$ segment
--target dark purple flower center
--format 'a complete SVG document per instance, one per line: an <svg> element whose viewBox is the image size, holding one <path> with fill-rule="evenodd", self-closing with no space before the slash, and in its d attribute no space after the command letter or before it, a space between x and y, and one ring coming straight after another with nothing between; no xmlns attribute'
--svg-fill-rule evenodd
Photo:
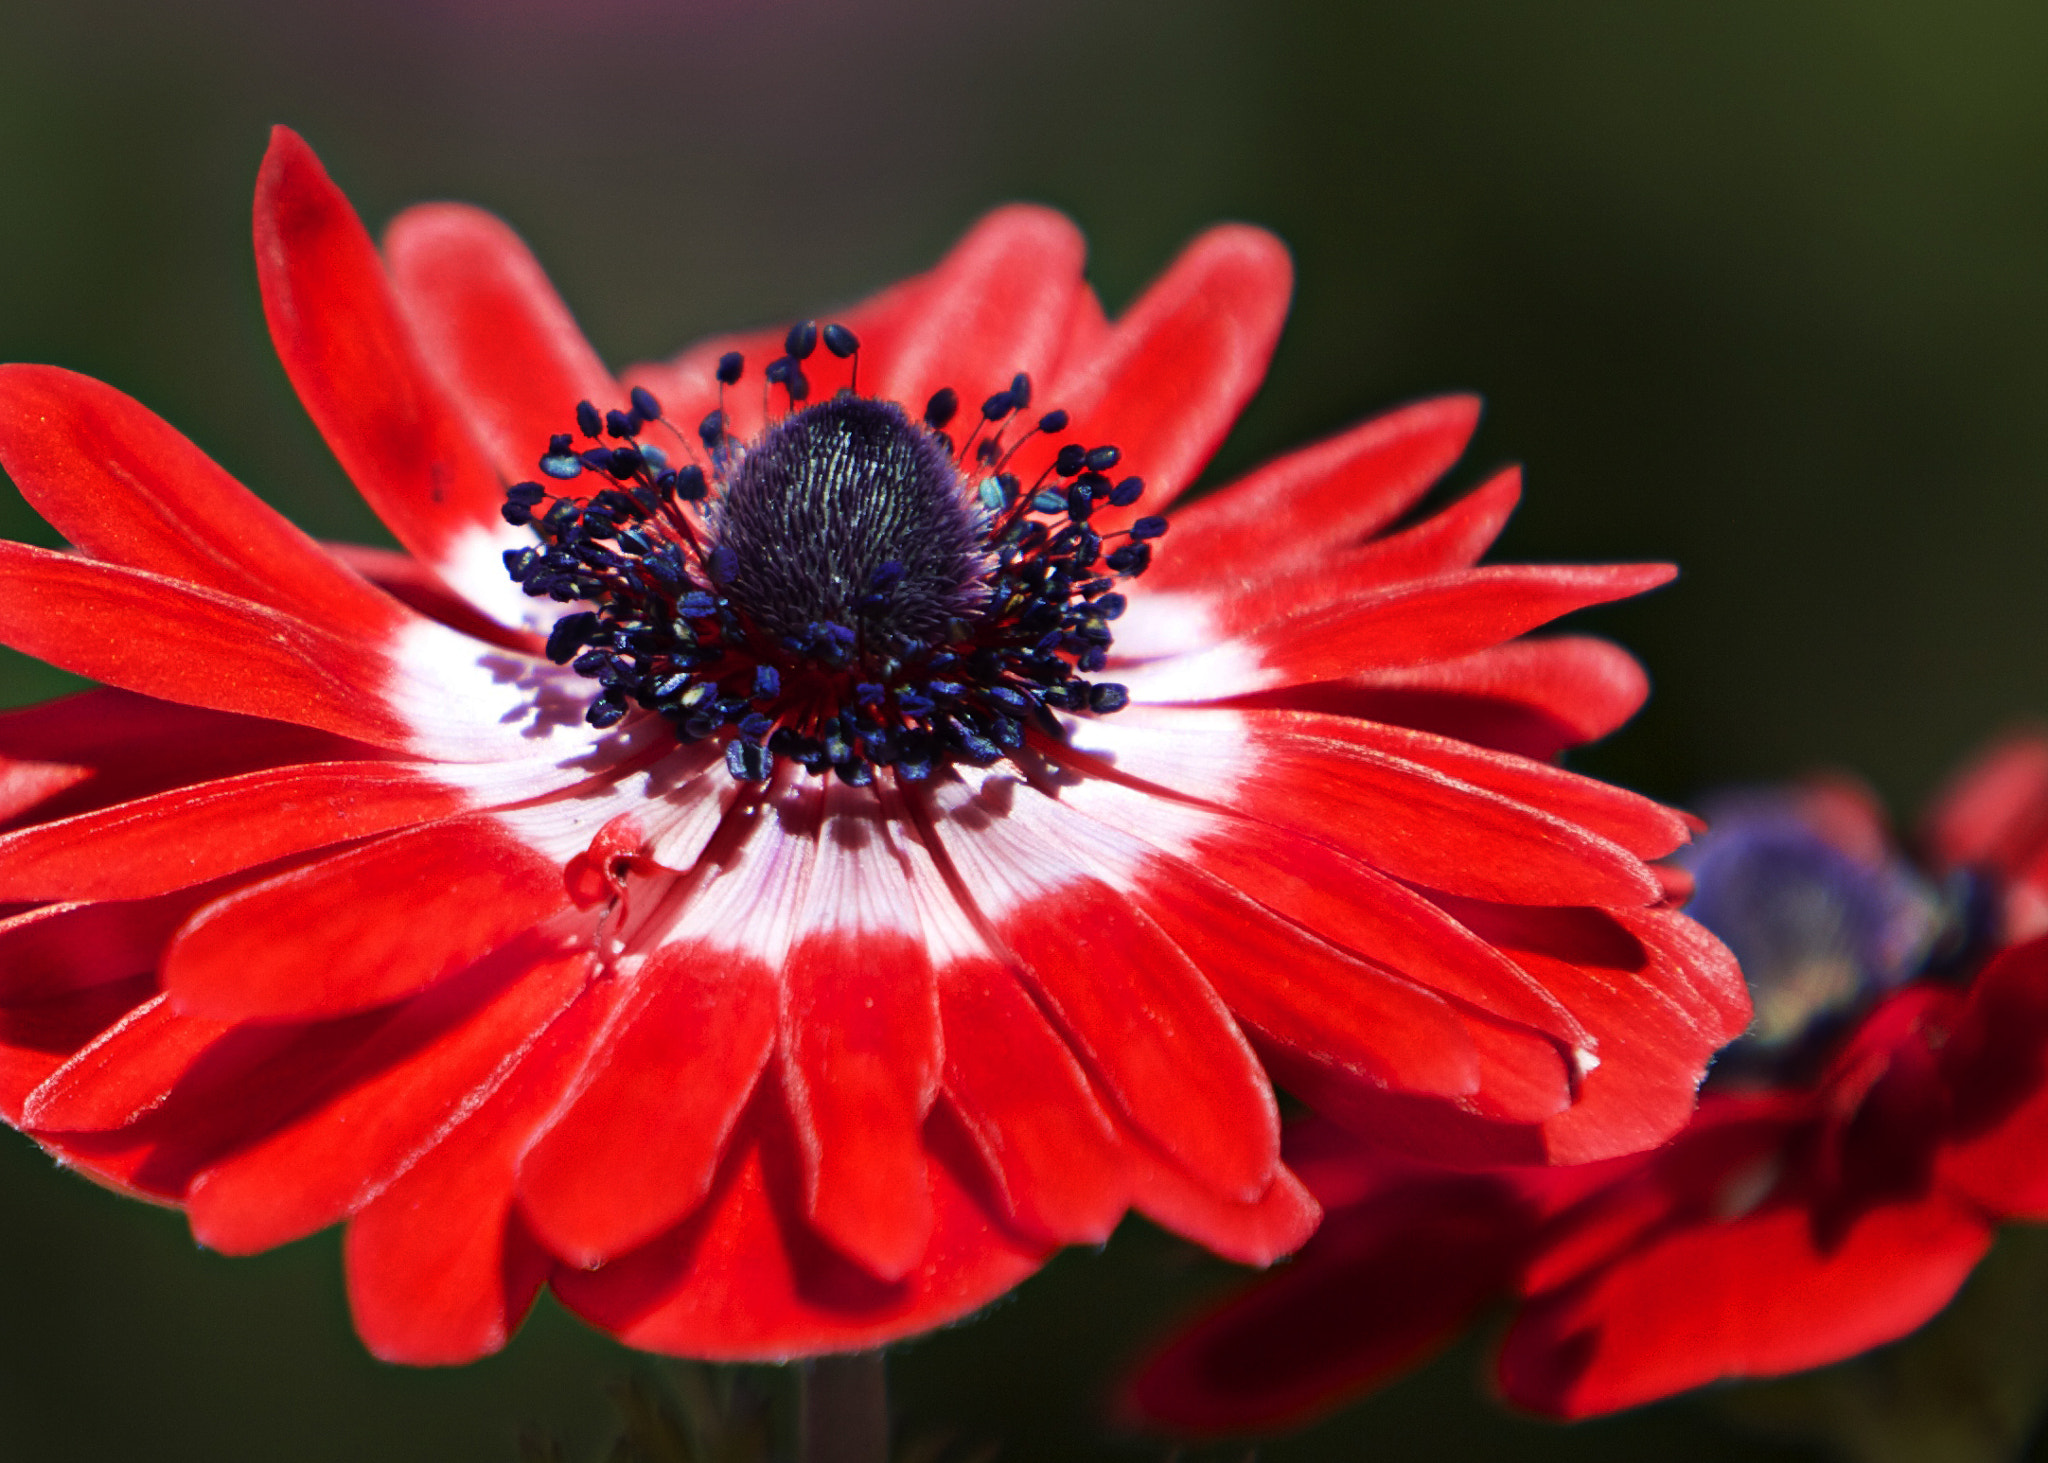
<svg viewBox="0 0 2048 1463"><path fill-rule="evenodd" d="M894 402L860 396L853 385L813 406L803 364L820 342L858 373L858 342L844 326L802 323L764 374L789 408L749 443L732 438L721 406L688 438L667 425L653 396L636 388L630 412L577 406L579 433L551 438L540 469L558 482L598 473L608 484L588 498L554 496L537 481L508 489L505 518L535 528L541 546L506 553L507 569L530 595L588 604L556 621L547 653L599 683L587 720L608 727L637 705L667 718L685 743L721 736L735 778L765 781L779 758L863 786L883 766L912 781L953 760L985 766L1024 744L1027 727L1058 737L1056 712L1111 713L1126 704L1124 687L1086 679L1103 667L1124 599L1114 585L1143 572L1165 521L1146 517L1106 538L1089 525L1097 507L1129 507L1144 491L1140 478L1109 479L1119 450L1069 442L1029 487L1006 469L1024 439L1066 432L1068 414L1048 411L1007 442L1031 398L1026 375L982 403L979 420L958 449L946 432L960 406L951 389L935 393L918 423ZM660 422L689 461L679 466L641 434ZM739 382L745 365L735 352L718 363L720 391Z"/></svg>
<svg viewBox="0 0 2048 1463"><path fill-rule="evenodd" d="M1837 847L1800 816L1792 799L1763 792L1726 798L1709 811L1711 827L1684 859L1697 884L1685 911L1723 939L1740 962L1757 1011L1750 1031L1723 1053L1715 1069L1719 1076L1753 1074L1785 1079L1808 1075L1838 1032L1883 994L1923 973L1943 942L1952 915L1940 893L1902 858L1866 860Z"/></svg>

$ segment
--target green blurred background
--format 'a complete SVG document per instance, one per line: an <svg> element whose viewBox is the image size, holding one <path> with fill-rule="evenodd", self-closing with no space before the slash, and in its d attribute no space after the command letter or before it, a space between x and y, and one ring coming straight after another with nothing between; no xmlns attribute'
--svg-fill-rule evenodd
<svg viewBox="0 0 2048 1463"><path fill-rule="evenodd" d="M465 197L501 211L534 245L605 356L623 363L730 324L785 318L922 268L983 208L1020 196L1068 209L1092 238L1094 276L1114 309L1199 226L1233 216L1274 227L1296 250L1300 292L1268 386L1224 451L1221 474L1402 399L1456 387L1484 392L1490 411L1460 484L1509 459L1529 465L1529 500L1503 545L1511 558L1675 558L1686 571L1676 588L1593 621L1643 654L1658 683L1649 711L1580 764L1665 797L1830 762L1858 768L1906 812L1981 735L2048 705L2048 588L2039 571L2048 501L2048 8L2015 0L1397 5L1296 0L839 0L390 0L352 5L0 0L0 358L61 362L146 400L314 532L382 541L294 402L264 340L248 247L249 193L270 122L300 128L374 226L416 198ZM398 1371L367 1360L349 1335L333 1235L250 1261L198 1253L175 1217L99 1194L11 1138L0 1144L0 1456L31 1458L510 1460L523 1423L590 1451L610 1426L604 1384L651 1366L546 1306L504 1356L459 1372ZM1071 1254L984 1320L906 1347L894 1363L899 1403L915 1425L1005 1441L1005 1458L1163 1457L1164 1446L1103 1430L1102 1381L1142 1328L1220 1281L1220 1268L1135 1227L1102 1254ZM1470 1351L1261 1458L1782 1458L1691 1402L1573 1431L1507 1419L1480 1398ZM38 700L64 679L13 657L0 664L0 700ZM0 534L51 541L10 494Z"/></svg>

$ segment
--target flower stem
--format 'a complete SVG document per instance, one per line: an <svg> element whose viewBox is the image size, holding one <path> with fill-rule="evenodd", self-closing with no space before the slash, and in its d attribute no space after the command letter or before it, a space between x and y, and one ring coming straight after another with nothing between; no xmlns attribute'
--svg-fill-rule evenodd
<svg viewBox="0 0 2048 1463"><path fill-rule="evenodd" d="M889 1429L887 1386L884 1353L878 1352L820 1357L804 1362L800 1375L800 1463L889 1463Z"/></svg>

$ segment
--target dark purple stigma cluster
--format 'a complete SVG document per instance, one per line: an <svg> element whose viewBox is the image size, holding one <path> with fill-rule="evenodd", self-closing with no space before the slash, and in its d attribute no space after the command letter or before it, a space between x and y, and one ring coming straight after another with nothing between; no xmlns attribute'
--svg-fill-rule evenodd
<svg viewBox="0 0 2048 1463"><path fill-rule="evenodd" d="M948 435L961 410L953 389L935 392L917 421L895 402L858 395L859 340L844 325L801 322L764 373L766 392L780 391L788 409L748 443L729 433L723 395L744 376L744 358L729 352L717 365L721 404L687 437L666 421L654 396L636 387L628 411L577 405L577 432L553 436L539 464L544 478L563 483L589 475L606 483L589 497L564 496L535 481L508 488L504 517L536 531L540 545L506 552L507 569L528 595L583 606L555 622L546 653L599 684L586 720L606 728L638 706L666 718L686 744L723 736L728 770L740 781L766 781L780 759L863 786L883 767L912 782L954 762L988 766L1024 744L1027 727L1059 737L1058 711L1107 714L1127 704L1124 686L1088 679L1103 669L1125 599L1116 584L1144 572L1165 520L1149 516L1106 536L1089 525L1098 507L1131 507L1144 491L1139 477L1111 478L1120 450L1068 442L1028 486L1007 468L1025 440L1067 432L1065 411L1026 418L1033 387L1025 374L985 400L963 442ZM818 348L850 365L847 387L813 405L806 365ZM672 438L674 455L647 439L657 426Z"/></svg>

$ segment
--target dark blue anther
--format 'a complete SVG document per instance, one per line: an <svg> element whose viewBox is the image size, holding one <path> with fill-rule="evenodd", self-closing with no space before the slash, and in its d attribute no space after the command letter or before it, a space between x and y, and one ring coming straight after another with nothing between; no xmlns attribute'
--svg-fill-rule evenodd
<svg viewBox="0 0 2048 1463"><path fill-rule="evenodd" d="M592 704L585 713L585 720L594 727L603 729L614 725L625 717L628 707L621 693L614 689L607 689Z"/></svg>
<svg viewBox="0 0 2048 1463"><path fill-rule="evenodd" d="M576 419L580 430L585 438L596 438L601 434L603 422L602 418L596 407L587 400L578 402L576 409Z"/></svg>
<svg viewBox="0 0 2048 1463"><path fill-rule="evenodd" d="M1167 531L1168 523L1164 517L1155 515L1140 518L1130 527L1130 536L1135 542L1159 538Z"/></svg>
<svg viewBox="0 0 2048 1463"><path fill-rule="evenodd" d="M1125 613L1128 601L1122 593L1110 593L1103 595L1094 601L1095 610L1104 620L1113 621L1119 618Z"/></svg>
<svg viewBox="0 0 2048 1463"><path fill-rule="evenodd" d="M657 399L643 387L636 386L631 389L630 400L634 411L645 421L656 421L661 419L661 408Z"/></svg>
<svg viewBox="0 0 2048 1463"><path fill-rule="evenodd" d="M788 355L798 361L806 359L814 352L819 339L819 329L816 321L803 321L791 327L785 338L785 349Z"/></svg>
<svg viewBox="0 0 2048 1463"><path fill-rule="evenodd" d="M1087 649L1078 655L1075 664L1080 671L1092 673L1103 669L1106 664L1106 652L1102 647L1096 646Z"/></svg>
<svg viewBox="0 0 2048 1463"><path fill-rule="evenodd" d="M1128 704L1129 696L1126 687L1120 684L1104 682L1093 685L1088 692L1089 709L1098 714L1107 714L1120 710Z"/></svg>
<svg viewBox="0 0 2048 1463"><path fill-rule="evenodd" d="M1117 465L1121 456L1119 449L1113 445L1102 445L1089 450L1086 455L1086 466L1092 471L1103 472Z"/></svg>
<svg viewBox="0 0 2048 1463"><path fill-rule="evenodd" d="M713 410L704 417L698 428L700 438L708 449L715 449L724 437L726 426L725 414L719 410Z"/></svg>
<svg viewBox="0 0 2048 1463"><path fill-rule="evenodd" d="M585 450L580 456L580 460L584 467L597 472L608 472L612 462L612 449L599 447Z"/></svg>
<svg viewBox="0 0 2048 1463"><path fill-rule="evenodd" d="M629 439L636 436L642 424L633 414L614 409L606 413L605 424L607 434L616 438Z"/></svg>
<svg viewBox="0 0 2048 1463"><path fill-rule="evenodd" d="M772 360L765 369L766 380L771 384L783 384L797 368L797 362L791 357L787 355Z"/></svg>
<svg viewBox="0 0 2048 1463"><path fill-rule="evenodd" d="M1108 499L1111 506L1120 508L1132 505L1141 497L1144 490L1144 484L1141 478L1133 476L1126 478L1116 485Z"/></svg>
<svg viewBox="0 0 2048 1463"><path fill-rule="evenodd" d="M958 408L958 395L951 387L945 387L935 392L928 400L923 416L925 423L935 430L943 430L956 415Z"/></svg>
<svg viewBox="0 0 2048 1463"><path fill-rule="evenodd" d="M761 664L755 670L753 689L753 698L757 700L771 700L779 695L780 687L779 673L773 665Z"/></svg>
<svg viewBox="0 0 2048 1463"><path fill-rule="evenodd" d="M1084 481L1077 481L1069 487L1065 496L1065 505L1068 515L1076 522L1083 522L1090 516L1093 506L1091 485Z"/></svg>
<svg viewBox="0 0 2048 1463"><path fill-rule="evenodd" d="M600 631L599 616L593 612L581 612L565 616L558 620L549 633L546 650L549 659L556 664L565 664Z"/></svg>
<svg viewBox="0 0 2048 1463"><path fill-rule="evenodd" d="M541 484L530 482L524 482L513 485L506 490L506 496L509 501L529 506L537 504L547 494L545 489Z"/></svg>
<svg viewBox="0 0 2048 1463"><path fill-rule="evenodd" d="M1045 489L1036 494L1032 501L1032 507L1035 511L1043 513L1057 513L1065 508L1067 500L1066 494L1056 489Z"/></svg>
<svg viewBox="0 0 2048 1463"><path fill-rule="evenodd" d="M558 480L568 480L579 476L583 470L581 462L575 455L568 453L552 453L540 459L538 466L545 475Z"/></svg>
<svg viewBox="0 0 2048 1463"><path fill-rule="evenodd" d="M982 404L982 415L985 420L995 421L1017 409L1017 404L1009 391L994 393Z"/></svg>
<svg viewBox="0 0 2048 1463"><path fill-rule="evenodd" d="M739 569L738 557L730 547L721 544L714 547L705 559L706 572L715 584L729 584L737 574Z"/></svg>
<svg viewBox="0 0 2048 1463"><path fill-rule="evenodd" d="M774 760L765 747L750 741L735 739L726 746L726 762L729 773L736 781L751 782L766 782Z"/></svg>
<svg viewBox="0 0 2048 1463"><path fill-rule="evenodd" d="M641 452L635 447L612 448L608 469L613 476L620 479L630 478L641 469L645 461Z"/></svg>
<svg viewBox="0 0 2048 1463"><path fill-rule="evenodd" d="M1060 449L1055 460L1054 469L1057 474L1064 477L1072 477L1078 475L1086 465L1087 449L1079 444L1069 443Z"/></svg>
<svg viewBox="0 0 2048 1463"><path fill-rule="evenodd" d="M650 688L652 696L657 699L664 699L674 695L690 683L690 674L686 671L675 671L654 681Z"/></svg>
<svg viewBox="0 0 2048 1463"><path fill-rule="evenodd" d="M827 350L836 357L844 359L853 355L859 348L859 340L853 332L842 324L832 323L823 326L822 337Z"/></svg>
<svg viewBox="0 0 2048 1463"><path fill-rule="evenodd" d="M551 434L547 451L547 455L573 455L574 450L574 438L571 433Z"/></svg>
<svg viewBox="0 0 2048 1463"><path fill-rule="evenodd" d="M678 614L686 619L700 619L708 617L715 612L717 605L715 597L705 591L693 591L678 598L676 609Z"/></svg>
<svg viewBox="0 0 2048 1463"><path fill-rule="evenodd" d="M811 392L807 376L802 370L792 365L792 369L783 384L792 402L803 402Z"/></svg>
<svg viewBox="0 0 2048 1463"><path fill-rule="evenodd" d="M529 507L524 504L509 501L500 506L500 513L506 522L515 526L523 526L530 523L532 515Z"/></svg>
<svg viewBox="0 0 2048 1463"><path fill-rule="evenodd" d="M1105 562L1108 568L1117 574L1132 576L1141 575L1150 562L1150 545L1142 542L1129 542L1107 555Z"/></svg>
<svg viewBox="0 0 2048 1463"><path fill-rule="evenodd" d="M740 736L752 742L763 742L774 728L774 719L757 712L745 716L737 723Z"/></svg>
<svg viewBox="0 0 2048 1463"><path fill-rule="evenodd" d="M676 497L684 501L699 501L708 494L708 484L703 470L692 463L676 471L674 479L674 490Z"/></svg>
<svg viewBox="0 0 2048 1463"><path fill-rule="evenodd" d="M734 385L741 379L744 367L744 358L741 352L734 351L725 353L720 357L716 370L716 380L723 385Z"/></svg>
<svg viewBox="0 0 2048 1463"><path fill-rule="evenodd" d="M1055 434L1065 430L1069 422L1069 414L1063 410L1054 410L1043 415L1039 420L1038 426L1040 431L1050 434Z"/></svg>

